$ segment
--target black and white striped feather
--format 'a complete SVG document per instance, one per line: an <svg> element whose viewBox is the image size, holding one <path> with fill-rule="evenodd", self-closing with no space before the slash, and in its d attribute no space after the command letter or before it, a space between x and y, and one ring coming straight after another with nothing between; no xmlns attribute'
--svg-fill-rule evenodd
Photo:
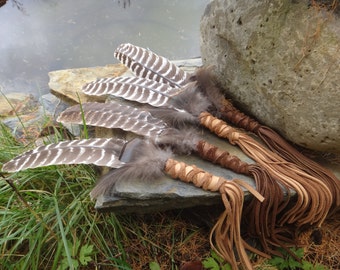
<svg viewBox="0 0 340 270"><path fill-rule="evenodd" d="M171 146L177 154L188 154L195 150L195 146L198 141L197 130L190 128L180 130L168 125L162 120L152 116L149 111L138 108L133 108L127 105L119 104L119 119L109 119L107 115L115 115L115 109L111 103L84 103L82 106L83 112L79 104L69 108L62 113L57 120L63 122L82 124L83 116L87 125L98 126L109 128L117 128L137 134L137 135L146 137L150 139L158 145ZM147 118L139 119L135 115L147 115ZM173 114L174 111L170 111L169 114ZM156 114L159 114L158 109Z"/></svg>
<svg viewBox="0 0 340 270"><path fill-rule="evenodd" d="M91 89L96 89L105 88L105 92L115 96L124 98L124 99L141 103L146 103L158 109L148 109L154 116L163 120L169 124L176 127L182 127L190 123L198 124L198 116L202 111L206 111L212 104L205 98L201 92L196 90L196 83L194 82L189 83L182 88L172 88L177 91L164 94L161 90L168 90L168 85L159 83L157 84L165 86L163 87L158 87L157 91L152 90L154 89L143 87L148 84L150 80L143 78L132 78L118 77L112 80L122 81L120 83L108 84L99 81L91 83ZM124 83L130 80L133 81L133 87L131 87L130 83ZM91 92L93 93L98 91L93 90L84 92L86 93ZM89 87L85 86L85 90Z"/></svg>
<svg viewBox="0 0 340 270"><path fill-rule="evenodd" d="M159 82L145 78L133 77L127 77L121 76L119 77L101 78L89 83L85 85L82 89L85 94L92 95L102 95L111 94L112 89L120 88L120 85L127 85L132 86L136 85L138 86L142 86L150 91L157 93L162 93L163 95L170 96L176 95L177 93L181 91L181 88L176 88L172 87L167 84ZM118 85L118 87L115 86Z"/></svg>
<svg viewBox="0 0 340 270"><path fill-rule="evenodd" d="M89 102L81 105L76 105L68 108L60 114L57 120L59 122L65 123L83 124L83 118L87 125L109 128L118 128L146 136L155 136L161 133L163 129L167 126L165 122L152 116L148 111L144 111L130 106L120 104L116 102L106 103Z"/></svg>
<svg viewBox="0 0 340 270"><path fill-rule="evenodd" d="M109 128L118 128L123 130L132 132L138 135L146 137L150 139L158 145L170 147L178 154L189 154L195 151L195 147L199 139L197 135L197 130L190 128L183 129L181 130L171 127L161 120L152 116L149 112L139 108L133 108L133 111L130 106L119 104L119 120L108 121L107 114L113 115L115 110L111 103L85 103L82 105L83 113L82 113L80 105L76 105L67 109L59 116L58 121L62 122L81 123L83 116L87 125L99 126ZM136 115L147 115L147 121L136 119ZM106 119L105 122L98 121L101 119ZM129 152L125 146L123 151ZM125 162L129 162L131 160L122 160ZM149 127L152 131L147 131ZM127 145L132 145L128 143Z"/></svg>
<svg viewBox="0 0 340 270"><path fill-rule="evenodd" d="M114 78L104 78L96 80L85 85L82 90L85 94L90 95L95 95L99 96L104 95L111 95L129 100L132 100L141 103L147 103L153 106L158 107L165 106L168 102L169 97L177 94L182 90L179 88L174 88L166 84L143 78L131 77L116 77Z"/></svg>
<svg viewBox="0 0 340 270"><path fill-rule="evenodd" d="M201 92L206 100L207 98L214 107L210 106L210 112L214 114L218 112L223 106L222 101L224 97L219 86L217 81L213 73L213 66L208 67L201 67L196 70L193 74L185 73L183 81L177 84L174 81L174 85L177 87L186 85L191 82L196 82L196 85L191 84L191 87L196 86L194 87L196 92ZM168 70L180 69L176 65L168 60L169 64L167 67L168 69L167 71L165 67L164 70L160 71L153 65L152 61L147 61L143 58L131 57L127 63L126 62L127 67L134 66L141 66L149 72L143 72L139 73L139 77L149 78L156 77L161 73L165 81L172 81L173 79L171 74ZM144 50L152 54L154 58L161 57L148 50L135 46L131 44L123 44L118 47L117 51L127 51L127 54L141 55L136 53L138 51ZM186 87L188 90L190 87ZM119 48L124 48L124 50Z"/></svg>
<svg viewBox="0 0 340 270"><path fill-rule="evenodd" d="M118 159L125 144L125 141L120 139L104 139L96 138L94 139L74 140L68 141L64 141L57 143L39 147L35 149L28 151L21 155L4 164L2 168L3 171L12 172L24 170L24 169L40 167L52 165L71 164L92 164L100 166L106 166L115 168L119 168L125 164Z"/></svg>
<svg viewBox="0 0 340 270"><path fill-rule="evenodd" d="M191 75L181 69L164 57L158 55L149 50L133 45L129 43L125 43L120 45L114 52L114 56L135 73L136 76L146 78L160 82L168 84L173 87L180 87L185 85Z"/></svg>

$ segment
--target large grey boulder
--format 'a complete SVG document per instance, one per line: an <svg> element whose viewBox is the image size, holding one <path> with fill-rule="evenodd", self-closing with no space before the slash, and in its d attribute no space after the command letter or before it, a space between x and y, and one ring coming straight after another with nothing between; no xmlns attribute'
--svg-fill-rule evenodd
<svg viewBox="0 0 340 270"><path fill-rule="evenodd" d="M340 152L340 18L337 12L310 5L308 1L275 0L271 1L235 0L214 0L207 7L201 21L201 48L203 64L214 65L218 80L226 90L227 95L232 98L239 107L256 117L261 122L277 130L289 140L302 146L315 150Z"/></svg>

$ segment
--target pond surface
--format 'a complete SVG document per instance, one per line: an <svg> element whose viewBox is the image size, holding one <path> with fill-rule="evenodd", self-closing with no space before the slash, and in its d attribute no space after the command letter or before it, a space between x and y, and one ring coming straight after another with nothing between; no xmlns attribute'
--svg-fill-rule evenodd
<svg viewBox="0 0 340 270"><path fill-rule="evenodd" d="M171 59L186 59L200 56L200 44L199 25L200 19L209 0L188 0L184 1L150 0L102 0L98 1L88 0L25 0L8 0L6 4L0 8L0 81L1 91L5 93L16 92L24 92L39 96L49 92L48 83L48 71L71 68L99 66L118 62L113 56L113 51L119 44L127 42L151 49L155 52Z"/></svg>

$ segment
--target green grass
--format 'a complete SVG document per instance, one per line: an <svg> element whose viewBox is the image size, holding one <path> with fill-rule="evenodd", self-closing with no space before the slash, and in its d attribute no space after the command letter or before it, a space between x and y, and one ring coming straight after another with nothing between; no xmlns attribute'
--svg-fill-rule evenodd
<svg viewBox="0 0 340 270"><path fill-rule="evenodd" d="M94 167L85 165L63 165L30 169L11 174L2 173L0 183L0 269L97 269L152 269L159 263L163 269L178 269L181 261L195 258L200 259L197 254L209 254L208 229L202 234L202 229L193 224L185 223L179 213L157 213L149 215L130 215L118 216L113 213L100 214L94 208L95 202L91 201L89 194L98 176ZM0 166L16 156L35 147L33 144L25 145L17 141L4 125L0 122Z"/></svg>
<svg viewBox="0 0 340 270"><path fill-rule="evenodd" d="M114 265L107 258L123 257L124 253L119 244L120 238L124 236L121 225L114 214L101 215L94 210L94 203L90 199L89 192L93 186L97 176L95 170L90 166L78 165L76 166L52 166L27 170L12 174L5 175L7 182L3 178L0 182L0 259L1 269L76 269L87 266L91 269L99 260L101 265ZM23 152L33 147L26 147L15 140L7 129L1 123L0 130L0 165Z"/></svg>

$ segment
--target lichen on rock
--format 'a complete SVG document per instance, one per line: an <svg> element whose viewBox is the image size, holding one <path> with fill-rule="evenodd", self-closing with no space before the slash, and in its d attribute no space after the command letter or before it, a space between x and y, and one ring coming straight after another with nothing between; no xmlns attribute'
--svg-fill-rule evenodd
<svg viewBox="0 0 340 270"><path fill-rule="evenodd" d="M226 90L226 94L231 98L244 110L254 116L263 123L277 130L290 141L313 150L340 152L340 50L340 18L332 10L314 5L309 5L308 1L295 1L279 0L273 1L227 0L214 0L209 4L201 21L201 48L203 64L214 65L218 80Z"/></svg>

